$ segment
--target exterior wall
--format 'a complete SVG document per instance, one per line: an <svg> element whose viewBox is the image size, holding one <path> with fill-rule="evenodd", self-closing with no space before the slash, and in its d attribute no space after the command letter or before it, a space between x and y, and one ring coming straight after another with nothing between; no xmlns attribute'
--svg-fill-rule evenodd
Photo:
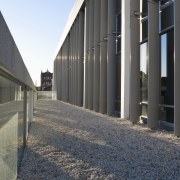
<svg viewBox="0 0 180 180"><path fill-rule="evenodd" d="M33 118L33 110L36 99L36 90L31 78L19 52L14 41L12 36L1 13L0 14L0 150L1 148L0 155L0 175L1 179L17 179L17 171L21 161L23 154L23 150L26 144L29 128Z"/></svg>
<svg viewBox="0 0 180 180"><path fill-rule="evenodd" d="M147 123L147 126L152 129L164 126L173 127L176 135L180 135L180 130L178 118L178 88L179 86L177 81L178 73L178 62L176 61L177 66L174 66L172 53L174 48L178 58L178 27L179 17L177 11L179 5L178 1L171 1L139 0L86 0L82 1L77 1L66 27L58 47L58 52L55 56L55 61L56 79L54 83L57 88L57 94L61 94L65 87L66 81L69 85L68 93L70 98L63 101L105 114L112 116L119 114L121 118L129 119L133 123L139 122ZM65 52L65 61L69 62L67 66L56 63L61 51L68 47L69 53ZM166 68L170 75L167 77L161 77L165 55L167 59ZM164 55L163 44L163 34L167 35L167 40L171 45L167 45L167 49ZM66 68L69 69L69 77L64 78ZM174 12L174 3L178 4L177 5ZM61 76L56 72L61 71ZM163 10L169 8L168 12ZM69 38L67 46L67 37ZM80 53L82 58L80 61ZM79 66L83 63L85 65ZM61 83L58 79L61 79Z"/></svg>

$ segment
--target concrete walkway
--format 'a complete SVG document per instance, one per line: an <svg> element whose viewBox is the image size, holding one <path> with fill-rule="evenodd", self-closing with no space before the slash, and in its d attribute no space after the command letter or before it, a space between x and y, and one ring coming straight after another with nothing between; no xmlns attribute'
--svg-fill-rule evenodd
<svg viewBox="0 0 180 180"><path fill-rule="evenodd" d="M57 101L47 101L38 101L35 111L34 121L31 126L30 133L28 140L28 144L26 149L18 177L18 179L49 179L57 179L61 180L66 179L103 179L180 179L180 139L174 137L172 133L160 131L152 131L141 125L133 125L128 121L110 117L64 103Z"/></svg>

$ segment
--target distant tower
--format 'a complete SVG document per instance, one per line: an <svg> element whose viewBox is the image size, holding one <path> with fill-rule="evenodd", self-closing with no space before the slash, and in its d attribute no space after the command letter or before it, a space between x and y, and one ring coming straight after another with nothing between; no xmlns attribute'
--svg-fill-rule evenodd
<svg viewBox="0 0 180 180"><path fill-rule="evenodd" d="M47 68L47 71L43 73L41 70L41 91L52 91L52 83L53 73L49 72Z"/></svg>

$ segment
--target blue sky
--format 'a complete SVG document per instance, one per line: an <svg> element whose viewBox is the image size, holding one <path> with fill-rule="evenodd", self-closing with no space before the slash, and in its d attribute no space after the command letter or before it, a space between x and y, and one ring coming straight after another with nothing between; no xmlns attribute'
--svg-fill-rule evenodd
<svg viewBox="0 0 180 180"><path fill-rule="evenodd" d="M39 85L40 81L40 76L41 70L45 72L48 68L49 71L53 71L53 59L55 51L71 10L76 0L0 0L0 9L4 17L14 39L19 50L28 69L33 81Z"/></svg>

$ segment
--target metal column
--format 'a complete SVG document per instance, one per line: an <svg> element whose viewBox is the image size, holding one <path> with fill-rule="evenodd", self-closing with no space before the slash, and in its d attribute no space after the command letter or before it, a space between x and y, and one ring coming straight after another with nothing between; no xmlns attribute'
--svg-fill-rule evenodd
<svg viewBox="0 0 180 180"><path fill-rule="evenodd" d="M174 133L176 136L180 136L180 83L179 79L180 75L180 49L179 51L180 45L180 10L180 2L179 0L175 0L174 3L174 11L175 15L174 26L174 38L175 42L174 46L175 50L174 53L175 51L174 72Z"/></svg>
<svg viewBox="0 0 180 180"><path fill-rule="evenodd" d="M116 9L117 3L116 5L116 0L108 0L108 31L107 54L107 114L112 116L113 114L114 116L115 106L115 96L116 80L116 76L115 78L116 72L116 40L115 33L114 33L116 29L116 18L115 20L116 13Z"/></svg>
<svg viewBox="0 0 180 180"><path fill-rule="evenodd" d="M108 4L108 0L101 0L101 20L100 24L101 28L100 37L101 42L100 43L100 104L99 111L104 114L107 112L107 22Z"/></svg>
<svg viewBox="0 0 180 180"><path fill-rule="evenodd" d="M99 46L100 40L100 6L101 1L99 0L95 0L94 15L94 71L93 76L94 74L93 83L93 111L94 109L97 113L99 110L99 94L100 88L99 90L100 78L100 44Z"/></svg>
<svg viewBox="0 0 180 180"><path fill-rule="evenodd" d="M62 48L59 53L59 64L58 62L59 66L59 74L58 72L59 76L58 75L59 78L58 88L59 90L59 99L61 102L62 98L62 86L63 88L62 83Z"/></svg>
<svg viewBox="0 0 180 180"><path fill-rule="evenodd" d="M69 102L69 36L68 34L66 41L66 102Z"/></svg>
<svg viewBox="0 0 180 180"><path fill-rule="evenodd" d="M61 46L62 51L61 62L61 78L62 76L61 81L62 79L61 84L61 99L63 102L65 98L64 97L65 88L64 90L65 85L64 87L65 82L64 84L65 79L64 66L64 43L62 47Z"/></svg>
<svg viewBox="0 0 180 180"><path fill-rule="evenodd" d="M134 12L140 12L140 1L138 0L131 0L130 4L131 10L130 26L131 32L131 55L130 74L130 118L131 122L135 123L139 120L140 114L140 79L139 81L140 75L140 44L139 46L140 38L140 23L139 16L135 16Z"/></svg>
<svg viewBox="0 0 180 180"><path fill-rule="evenodd" d="M93 70L94 48L93 50L94 46L94 0L90 0L90 6L89 23L89 50L88 67L88 109L92 110L93 108Z"/></svg>
<svg viewBox="0 0 180 180"><path fill-rule="evenodd" d="M84 79L84 107L87 108L88 108L88 58L89 50L88 52L89 48L89 0L86 0L86 6L85 21L85 62L84 71L85 69L84 74L85 78Z"/></svg>
<svg viewBox="0 0 180 180"><path fill-rule="evenodd" d="M70 45L69 56L69 103L73 104L72 103L72 28L70 31L70 43L69 47Z"/></svg>
<svg viewBox="0 0 180 180"><path fill-rule="evenodd" d="M122 0L122 30L121 46L122 50L121 61L121 118L124 118L129 119L129 109L130 83L130 0Z"/></svg>
<svg viewBox="0 0 180 180"><path fill-rule="evenodd" d="M159 109L158 104L159 106L160 91L159 86L160 88L160 79L159 81L160 73L160 67L159 54L160 50L159 45L159 11L158 2L152 1L154 0L149 0L148 3L148 55L149 61L148 68L148 127L153 129L157 127L157 125L159 117Z"/></svg>
<svg viewBox="0 0 180 180"><path fill-rule="evenodd" d="M79 14L79 41L78 41L79 43L78 48L79 46L78 55L78 106L83 106L83 78L84 80L83 75L83 64L84 58L83 60L84 52L84 12L80 11Z"/></svg>
<svg viewBox="0 0 180 180"><path fill-rule="evenodd" d="M73 55L72 60L73 58L72 63L72 102L74 103L71 103L75 105L75 51L76 41L75 36L76 26L74 21L73 30L73 47L72 45L73 51Z"/></svg>
<svg viewBox="0 0 180 180"><path fill-rule="evenodd" d="M79 38L79 16L77 16L76 19L76 29L75 36L76 40L75 47L75 105L78 105L78 60L79 58L78 56L79 52L78 54L79 48L79 42L78 44Z"/></svg>

